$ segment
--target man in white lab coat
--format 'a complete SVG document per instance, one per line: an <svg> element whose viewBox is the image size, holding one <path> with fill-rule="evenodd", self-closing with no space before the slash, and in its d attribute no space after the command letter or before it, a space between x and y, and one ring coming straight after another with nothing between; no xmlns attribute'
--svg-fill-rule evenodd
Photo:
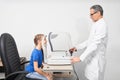
<svg viewBox="0 0 120 80"><path fill-rule="evenodd" d="M86 64L85 71L85 75L88 80L103 80L104 76L105 58L105 54L107 42L107 27L105 22L103 18L103 10L101 6L99 5L93 5L90 9L90 16L94 23L91 29L91 30L88 40L87 40L81 44L78 45L73 48L70 49L71 52L76 51L78 50L76 49L85 49L85 51L81 54L82 55L78 57L74 57L70 60L74 63L79 62L83 62L83 60Z"/></svg>

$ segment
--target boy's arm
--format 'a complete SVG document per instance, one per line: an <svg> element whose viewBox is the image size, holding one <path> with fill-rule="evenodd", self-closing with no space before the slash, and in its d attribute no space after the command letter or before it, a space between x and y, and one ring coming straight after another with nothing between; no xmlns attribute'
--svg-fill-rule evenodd
<svg viewBox="0 0 120 80"><path fill-rule="evenodd" d="M49 75L45 72L44 72L39 68L38 67L38 62L36 61L34 61L34 70L40 74L46 77Z"/></svg>

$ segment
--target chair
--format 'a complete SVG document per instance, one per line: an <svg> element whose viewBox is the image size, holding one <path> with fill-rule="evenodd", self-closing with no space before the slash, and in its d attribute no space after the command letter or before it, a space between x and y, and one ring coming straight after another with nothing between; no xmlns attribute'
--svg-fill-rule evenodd
<svg viewBox="0 0 120 80"><path fill-rule="evenodd" d="M24 69L21 69L21 66L20 59L17 48L14 38L8 33L3 33L0 38L0 53L2 62L5 69L5 80L42 80L40 79L35 79L27 78L25 77L28 72L22 70ZM22 65L26 63L28 62L23 62Z"/></svg>

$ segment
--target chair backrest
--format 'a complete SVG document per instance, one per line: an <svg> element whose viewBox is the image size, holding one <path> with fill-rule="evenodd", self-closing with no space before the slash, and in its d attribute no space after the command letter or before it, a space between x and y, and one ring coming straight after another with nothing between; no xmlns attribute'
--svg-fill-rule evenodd
<svg viewBox="0 0 120 80"><path fill-rule="evenodd" d="M17 48L14 38L8 33L3 33L0 38L0 53L2 62L5 69L5 76L6 76L11 73L18 71L20 71L20 59Z"/></svg>

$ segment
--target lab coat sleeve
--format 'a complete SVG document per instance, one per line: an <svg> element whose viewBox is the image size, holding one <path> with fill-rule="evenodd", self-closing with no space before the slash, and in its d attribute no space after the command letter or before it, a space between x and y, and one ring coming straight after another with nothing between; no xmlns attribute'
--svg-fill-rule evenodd
<svg viewBox="0 0 120 80"><path fill-rule="evenodd" d="M80 60L83 61L84 61L87 56L94 53L93 51L97 50L98 46L98 45L102 43L102 39L106 36L106 25L100 24L102 25L97 26L97 28L95 34L92 36L94 36L92 40L88 46L87 44L87 47L83 54L80 56Z"/></svg>
<svg viewBox="0 0 120 80"><path fill-rule="evenodd" d="M77 50L78 49L82 49L86 48L88 40L87 42L87 40L83 42L82 43L75 46Z"/></svg>

